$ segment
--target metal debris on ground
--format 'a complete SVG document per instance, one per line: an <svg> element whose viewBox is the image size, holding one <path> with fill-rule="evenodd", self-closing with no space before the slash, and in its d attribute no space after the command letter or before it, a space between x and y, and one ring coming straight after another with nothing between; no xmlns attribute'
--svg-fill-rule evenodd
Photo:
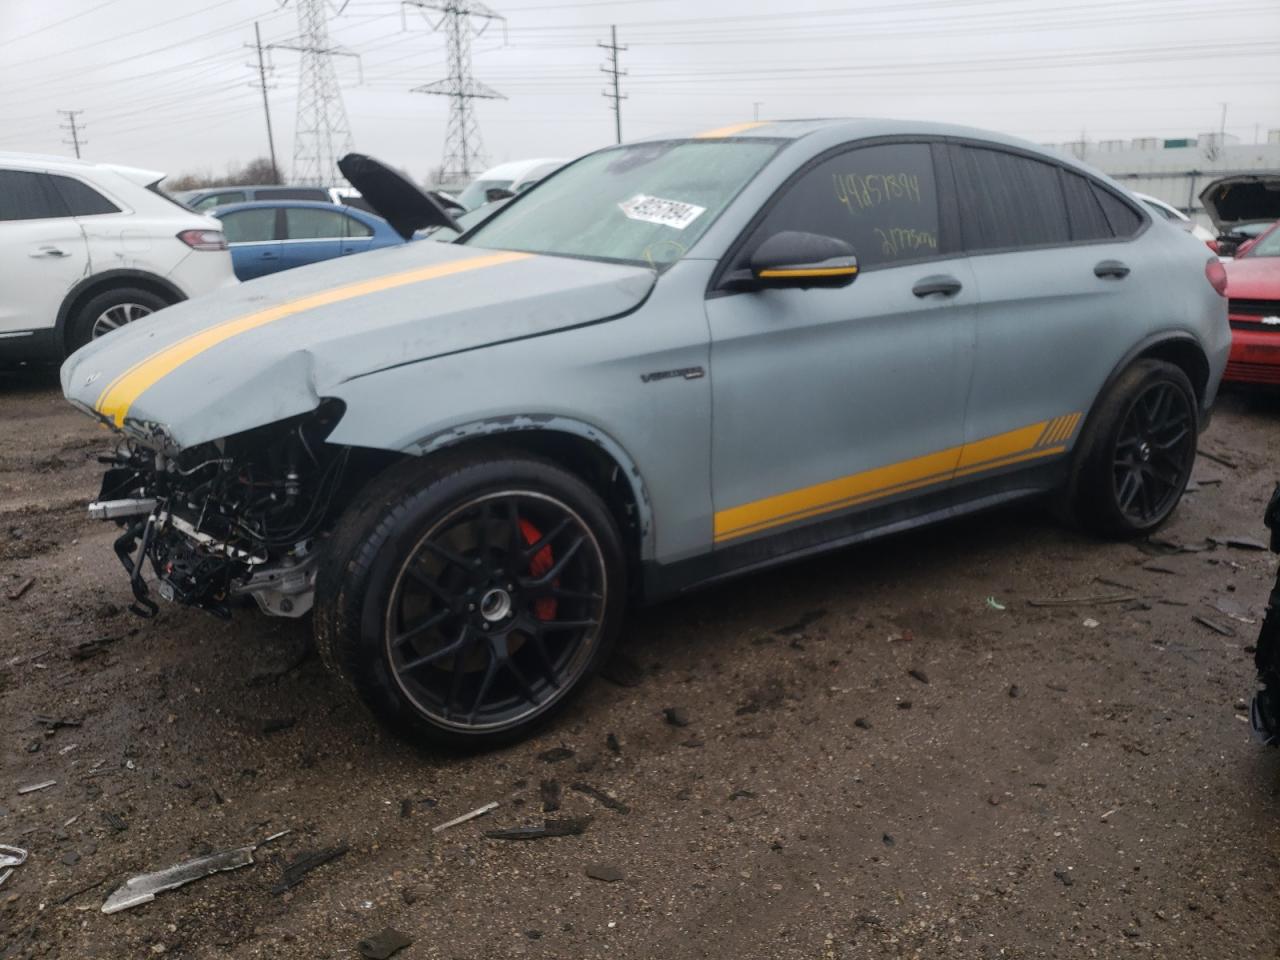
<svg viewBox="0 0 1280 960"><path fill-rule="evenodd" d="M588 865L585 869L585 874L590 878L610 883L624 880L624 874L621 869L611 864L596 863Z"/></svg>
<svg viewBox="0 0 1280 960"><path fill-rule="evenodd" d="M45 727L50 730L56 730L62 728L77 728L82 726L82 721L66 718L56 717L45 715L36 715L33 719L36 724Z"/></svg>
<svg viewBox="0 0 1280 960"><path fill-rule="evenodd" d="M773 631L776 636L796 636L804 633L808 627L825 617L828 612L824 609L815 609L804 613L793 623L777 628Z"/></svg>
<svg viewBox="0 0 1280 960"><path fill-rule="evenodd" d="M490 839L509 841L520 841L582 835L591 821L590 817L577 818L546 819L543 824L499 829L485 832L484 836Z"/></svg>
<svg viewBox="0 0 1280 960"><path fill-rule="evenodd" d="M28 856L28 851L22 848L4 844L0 844L0 886L13 874L15 868L24 864Z"/></svg>
<svg viewBox="0 0 1280 960"><path fill-rule="evenodd" d="M103 811L102 818L107 825L113 830L117 832L123 832L127 830L127 824L122 817L115 813L108 811Z"/></svg>
<svg viewBox="0 0 1280 960"><path fill-rule="evenodd" d="M922 670L914 668L908 671L908 675L920 682L927 685L930 681L926 673Z"/></svg>
<svg viewBox="0 0 1280 960"><path fill-rule="evenodd" d="M1197 451L1198 455L1234 470L1239 468L1237 464L1224 456L1201 449Z"/></svg>
<svg viewBox="0 0 1280 960"><path fill-rule="evenodd" d="M1060 607L1082 605L1094 606L1120 603L1138 600L1137 594L1109 594L1078 597L1058 598L1035 598L1026 600L1029 606L1036 607Z"/></svg>
<svg viewBox="0 0 1280 960"><path fill-rule="evenodd" d="M1227 608L1221 601L1213 603L1214 609L1228 617L1238 622L1248 625L1257 625L1257 620Z"/></svg>
<svg viewBox="0 0 1280 960"><path fill-rule="evenodd" d="M560 810L561 798L561 790L559 782L554 780L545 779L540 782L540 793L543 813Z"/></svg>
<svg viewBox="0 0 1280 960"><path fill-rule="evenodd" d="M571 784L571 789L594 799L607 808L622 814L629 813L630 808L625 804L602 790L584 782L579 781Z"/></svg>
<svg viewBox="0 0 1280 960"><path fill-rule="evenodd" d="M1267 544L1262 541L1252 537L1244 536L1231 536L1226 538L1210 538L1212 542L1218 545L1223 545L1240 549L1259 551L1267 551L1269 548Z"/></svg>
<svg viewBox="0 0 1280 960"><path fill-rule="evenodd" d="M1221 636L1232 637L1236 635L1234 629L1197 614L1193 614L1192 620L1208 628Z"/></svg>
<svg viewBox="0 0 1280 960"><path fill-rule="evenodd" d="M57 780L46 781L21 787L16 791L20 795L28 794L46 789L56 784Z"/></svg>
<svg viewBox="0 0 1280 960"><path fill-rule="evenodd" d="M1101 622L1094 618L1087 618L1082 621L1082 625L1086 628L1092 629L1099 627Z"/></svg>
<svg viewBox="0 0 1280 960"><path fill-rule="evenodd" d="M69 653L72 660L82 661L90 659L104 652L109 645L120 640L121 636L106 636L78 643L72 646Z"/></svg>
<svg viewBox="0 0 1280 960"><path fill-rule="evenodd" d="M104 914L111 914L153 901L158 894L217 873L237 869L254 863L253 856L256 844L203 856L153 873L139 875L131 878L111 893L101 909Z"/></svg>
<svg viewBox="0 0 1280 960"><path fill-rule="evenodd" d="M9 592L8 597L9 601L17 601L35 584L35 577L28 577L23 581L13 590Z"/></svg>
<svg viewBox="0 0 1280 960"><path fill-rule="evenodd" d="M344 855L350 849L345 844L336 847L323 849L302 854L285 866L280 881L271 888L272 894L281 894L302 882L306 875L318 868Z"/></svg>
<svg viewBox="0 0 1280 960"><path fill-rule="evenodd" d="M360 940L357 945L359 953L368 960L387 960L399 951L411 945L413 941L406 935L392 928L385 928L376 935Z"/></svg>
<svg viewBox="0 0 1280 960"><path fill-rule="evenodd" d="M431 832L439 833L445 830L484 815L497 808L500 804L496 801L494 801L433 827Z"/></svg>
<svg viewBox="0 0 1280 960"><path fill-rule="evenodd" d="M993 596L989 596L985 601L987 606L993 610L1002 611L1007 609L1006 605L996 600Z"/></svg>

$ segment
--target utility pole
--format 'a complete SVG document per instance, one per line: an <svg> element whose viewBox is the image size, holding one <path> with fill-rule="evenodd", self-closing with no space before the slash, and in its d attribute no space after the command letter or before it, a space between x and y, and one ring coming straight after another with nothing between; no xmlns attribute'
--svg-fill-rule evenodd
<svg viewBox="0 0 1280 960"><path fill-rule="evenodd" d="M87 141L83 141L80 136L83 129L77 126L76 117L84 112L83 110L58 110L57 112L67 118L68 123L60 124L60 128L70 132L71 139L61 141L65 144L73 146L76 158L81 159L81 145L87 145Z"/></svg>
<svg viewBox="0 0 1280 960"><path fill-rule="evenodd" d="M619 46L617 42L617 31L616 26L611 26L611 43L597 43L599 47L609 51L610 63L600 68L602 72L612 75L612 93L605 91L601 94L614 102L612 108L615 114L615 132L617 144L622 142L620 102L628 97L620 93L620 76L625 76L627 72L619 69L618 53L626 50L627 46Z"/></svg>
<svg viewBox="0 0 1280 960"><path fill-rule="evenodd" d="M272 43L266 49L287 49L302 53L295 133L292 182L322 186L334 186L341 182L336 160L353 149L352 137L333 61L338 56L359 57L354 53L331 45L328 38L326 0L297 0L299 35L297 43ZM346 6L345 0L337 12Z"/></svg>
<svg viewBox="0 0 1280 960"><path fill-rule="evenodd" d="M265 63L259 23L255 21L255 45L257 56L257 67L259 78L258 86L262 94L268 140L270 159L276 182L283 182L283 178L278 164L274 142L268 96L267 71Z"/></svg>
<svg viewBox="0 0 1280 960"><path fill-rule="evenodd" d="M468 181L483 170L483 144L471 101L479 99L507 99L502 94L472 77L471 38L482 34L492 21L506 21L503 17L478 0L402 0L406 5L441 12L441 19L431 25L434 30L444 29L448 46L449 78L411 88L411 92L444 96L451 100L440 175L443 185L454 185ZM481 23L473 28L473 18Z"/></svg>
<svg viewBox="0 0 1280 960"><path fill-rule="evenodd" d="M760 106L762 105L762 101L754 101L753 104L753 121L759 121Z"/></svg>

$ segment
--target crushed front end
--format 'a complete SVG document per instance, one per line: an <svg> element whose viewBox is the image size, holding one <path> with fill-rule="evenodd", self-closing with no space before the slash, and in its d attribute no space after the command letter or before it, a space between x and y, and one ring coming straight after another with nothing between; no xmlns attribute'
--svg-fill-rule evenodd
<svg viewBox="0 0 1280 960"><path fill-rule="evenodd" d="M123 439L111 456L101 458L108 466L98 500L89 505L90 516L117 522L123 529L113 548L129 574L135 601L130 609L142 616L153 616L158 609L147 581L147 565L152 569L160 597L227 617L235 597L252 597L266 614L293 617L305 615L313 605L318 539L330 522L347 474L352 448L331 446L323 442L342 414L341 403L328 400L312 413L172 453L134 439Z"/></svg>
<svg viewBox="0 0 1280 960"><path fill-rule="evenodd" d="M1253 728L1257 736L1267 745L1280 745L1280 571L1270 596L1267 609L1256 646L1255 659L1260 687L1253 700L1251 714ZM1266 512L1266 523L1271 532L1271 549L1280 554L1280 485L1273 493Z"/></svg>

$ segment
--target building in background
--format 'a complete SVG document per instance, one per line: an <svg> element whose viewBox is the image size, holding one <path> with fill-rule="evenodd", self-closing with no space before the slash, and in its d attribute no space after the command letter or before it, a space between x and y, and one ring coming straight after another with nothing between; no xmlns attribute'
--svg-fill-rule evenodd
<svg viewBox="0 0 1280 960"><path fill-rule="evenodd" d="M1185 213L1198 223L1213 228L1199 200L1199 194L1208 183L1223 176L1254 172L1280 172L1280 128L1268 132L1265 142L1244 145L1234 136L1211 132L1184 138L1135 138L1128 140L1078 141L1048 145L1085 162L1111 176L1130 190L1155 196Z"/></svg>

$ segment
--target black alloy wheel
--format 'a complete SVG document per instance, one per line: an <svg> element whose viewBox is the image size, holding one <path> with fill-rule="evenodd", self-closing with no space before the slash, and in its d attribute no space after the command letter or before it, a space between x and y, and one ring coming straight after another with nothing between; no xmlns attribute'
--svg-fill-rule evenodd
<svg viewBox="0 0 1280 960"><path fill-rule="evenodd" d="M543 492L507 490L476 497L451 511L432 526L402 564L387 607L385 632L388 662L400 689L421 714L440 726L469 731L499 730L522 724L571 689L587 668L601 629L609 584L603 550L586 522L567 504Z"/></svg>
<svg viewBox="0 0 1280 960"><path fill-rule="evenodd" d="M1181 495L1189 477L1195 457L1195 412L1183 391L1174 382L1159 381L1149 385L1134 398L1122 423L1114 454L1114 495L1122 516L1138 528L1158 521L1168 514Z"/></svg>

